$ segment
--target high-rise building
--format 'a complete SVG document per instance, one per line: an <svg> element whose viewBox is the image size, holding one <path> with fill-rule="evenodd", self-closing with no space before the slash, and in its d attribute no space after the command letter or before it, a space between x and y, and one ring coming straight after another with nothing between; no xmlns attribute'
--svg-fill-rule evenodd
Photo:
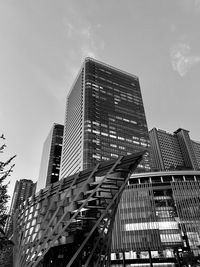
<svg viewBox="0 0 200 267"><path fill-rule="evenodd" d="M22 179L18 181L16 181L13 195L11 203L10 211L10 215L11 214L16 211L20 204L26 200L35 193L36 185L32 180L26 179Z"/></svg>
<svg viewBox="0 0 200 267"><path fill-rule="evenodd" d="M151 164L152 170L158 170L160 171L176 169L189 169L196 170L200 169L200 143L195 141L191 140L189 135L189 131L180 128L173 133L169 133L165 131L154 128L149 132L150 141L151 145Z"/></svg>
<svg viewBox="0 0 200 267"><path fill-rule="evenodd" d="M36 182L35 184L32 180L26 179L22 179L18 181L16 181L13 196L11 202L9 213L10 216L8 217L5 228L6 235L9 237L11 237L13 233L13 216L16 211L20 206L20 204L27 200L30 197L35 194L36 186Z"/></svg>
<svg viewBox="0 0 200 267"><path fill-rule="evenodd" d="M62 160L61 167L61 178L66 177L79 171L92 167L98 162L114 159L121 155L125 155L140 151L149 147L149 140L148 131L142 97L138 77L105 64L90 58L86 58L74 83L68 95L64 130ZM147 154L139 166L137 171L149 171L150 168L148 156Z"/></svg>
<svg viewBox="0 0 200 267"><path fill-rule="evenodd" d="M60 124L54 123L53 127L51 128L50 132L45 141L43 148L42 156L40 168L39 177L37 184L36 192L37 192L41 189L59 180L60 165L62 149L63 134L64 126Z"/></svg>

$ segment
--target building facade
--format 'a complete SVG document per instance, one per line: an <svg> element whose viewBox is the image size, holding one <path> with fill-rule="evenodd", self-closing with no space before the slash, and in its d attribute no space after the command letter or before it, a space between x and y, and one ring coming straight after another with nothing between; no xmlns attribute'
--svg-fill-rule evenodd
<svg viewBox="0 0 200 267"><path fill-rule="evenodd" d="M46 188L24 203L17 212L15 220L15 255L16 266L83 266L88 260L93 252L93 248L97 248L97 254L105 258L98 249L103 248L102 238L99 247L95 244L100 241L98 237L99 230L103 231L102 237L108 232L104 229L107 218L97 223L103 211L106 217L110 212L110 202L115 203L114 199L121 189L114 190L117 184L123 186L125 174L137 158L134 154L115 161L105 162L92 169L83 171L56 183L52 187ZM132 175L128 185L122 194L116 215L112 236L111 259L109 266L116 267L145 267L149 266L166 267L184 266L188 259L200 259L200 171L183 170L185 171L178 171L139 173ZM84 243L83 252L79 258L76 251L80 246L80 242ZM90 232L92 244L88 245L84 242L88 235L88 228ZM74 254L77 260L74 265L67 265ZM98 230L92 235L92 229L95 224ZM89 249L89 253L84 253L84 249ZM98 201L109 201L103 204Z"/></svg>
<svg viewBox="0 0 200 267"><path fill-rule="evenodd" d="M112 260L113 266L131 266L135 267L144 266L170 266L185 266L184 262L188 260L187 255L189 254L196 259L200 257L200 202L199 198L200 190L200 171L183 170L183 171L154 172L143 174L134 174L130 180L129 184L122 196L116 216L112 240ZM149 265L150 261L153 265Z"/></svg>
<svg viewBox="0 0 200 267"><path fill-rule="evenodd" d="M58 181L59 179L60 165L62 149L63 134L64 126L60 124L54 123L53 127L52 127L50 132L44 143L42 155L40 168L39 177L37 184L37 190L36 188L37 193L40 189L44 188L49 185Z"/></svg>
<svg viewBox="0 0 200 267"><path fill-rule="evenodd" d="M200 143L192 140L189 135L189 131L180 128L173 133L169 133L165 131L154 128L149 132L150 141L151 145L151 164L152 170L162 171L166 170L179 169L183 169L200 170Z"/></svg>
<svg viewBox="0 0 200 267"><path fill-rule="evenodd" d="M9 216L6 223L5 230L7 236L10 237L12 236L13 232L13 216L16 211L24 201L25 201L30 197L34 195L36 190L36 182L35 184L32 180L26 179L22 179L17 181L16 181L14 190L13 194L9 211Z"/></svg>
<svg viewBox="0 0 200 267"><path fill-rule="evenodd" d="M31 196L34 195L36 189L36 185L32 180L26 179L22 179L18 181L16 181L13 196L11 201L10 214L11 214L17 209L19 208L20 204L26 200Z"/></svg>
<svg viewBox="0 0 200 267"><path fill-rule="evenodd" d="M86 58L67 98L62 157L61 170L61 178L66 177L81 170L93 167L98 162L117 158L121 155L125 155L140 151L149 147L149 140L148 131L142 97L138 77L102 63L90 58ZM138 168L138 171L149 171L150 168L148 155L146 155Z"/></svg>

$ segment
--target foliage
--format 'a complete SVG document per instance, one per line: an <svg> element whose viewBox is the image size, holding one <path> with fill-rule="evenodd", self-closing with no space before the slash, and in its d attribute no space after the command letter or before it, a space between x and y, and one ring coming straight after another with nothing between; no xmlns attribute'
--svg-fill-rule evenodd
<svg viewBox="0 0 200 267"><path fill-rule="evenodd" d="M4 248L3 247L8 245L12 242L11 241L7 239L5 234L4 229L5 224L8 217L7 212L7 204L9 197L7 193L7 184L5 184L5 179L10 175L13 170L14 164L11 165L12 160L16 157L16 156L17 155L13 156L9 159L5 161L0 161L0 250ZM1 145L0 146L0 153L3 153L5 148L6 148L6 144L5 143ZM1 140L0 141L3 142L4 142L5 138L3 134L0 137Z"/></svg>

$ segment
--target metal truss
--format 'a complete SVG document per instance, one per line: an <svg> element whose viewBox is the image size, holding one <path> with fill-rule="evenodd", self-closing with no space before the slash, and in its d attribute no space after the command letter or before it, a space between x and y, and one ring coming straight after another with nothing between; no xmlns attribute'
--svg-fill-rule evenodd
<svg viewBox="0 0 200 267"><path fill-rule="evenodd" d="M41 261L51 248L63 244L76 244L78 249L73 253L69 252L71 256L66 266L68 267L89 266L110 266L110 252L111 246L113 225L117 207L124 189L131 174L135 169L142 158L144 152L140 152L129 156L120 157L115 161L110 161L98 164L91 170L83 171L73 176L63 179L54 185L42 191L38 195L26 202L22 210L17 212L16 216L14 236L17 247L15 258L15 267L36 267Z"/></svg>

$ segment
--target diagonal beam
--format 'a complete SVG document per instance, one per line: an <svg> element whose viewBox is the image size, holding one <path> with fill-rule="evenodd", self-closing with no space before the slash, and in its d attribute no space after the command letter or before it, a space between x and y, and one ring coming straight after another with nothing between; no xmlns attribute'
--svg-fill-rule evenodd
<svg viewBox="0 0 200 267"><path fill-rule="evenodd" d="M52 186L51 185L48 189L47 193L44 198L43 201L47 200L51 192L51 190ZM20 247L20 250L19 254L22 254L22 250L25 251L28 246L29 245L25 245ZM25 238L25 232L24 230L22 240ZM34 233L34 231L36 227L36 226L35 224L33 231ZM40 197L41 199L42 192L40 192ZM60 187L62 183L61 183L59 187ZM30 213L30 208L29 211ZM24 213L25 215L25 210Z"/></svg>
<svg viewBox="0 0 200 267"><path fill-rule="evenodd" d="M48 215L48 211L52 208L53 204L57 201L52 201L50 204L50 205L43 219L43 221L40 227L44 226L45 221ZM52 185L48 188L48 191L43 200L42 200L43 202L48 200L49 197L51 193ZM25 261L28 255L27 256L24 252L24 257L22 257L20 262L20 266L23 266L24 265L24 261ZM57 189L55 195L58 193L59 193L60 189L61 189L63 184L63 180L61 180L61 181L58 188ZM36 240L38 235L39 231L37 232L32 244L33 246L34 240ZM27 247L26 245L22 247L24 251ZM38 245L38 244L39 243L35 244L35 247L39 246ZM33 233L36 227L36 224L34 227ZM42 190L41 193L39 194L42 194ZM42 198L41 196L40 198ZM29 245L30 247L30 244Z"/></svg>
<svg viewBox="0 0 200 267"><path fill-rule="evenodd" d="M94 255L94 253L97 248L102 237L102 231L103 233L108 225L108 222L110 221L107 221L103 228L101 233L96 241L94 246L91 252L90 253L90 254L85 264L84 263L84 267L88 267L89 264L91 260Z"/></svg>
<svg viewBox="0 0 200 267"><path fill-rule="evenodd" d="M55 242L62 234L69 225L71 222L77 215L80 211L85 205L85 203L83 203L79 209L77 211L71 218L69 222L67 224L62 230L59 234L56 235L50 243L49 248L46 249L43 253L36 261L32 266L34 267L48 251L50 248ZM44 246L47 242L47 240L49 240L53 235L53 234L60 224L63 221L67 214L68 213L70 212L70 208L72 208L75 201L76 202L80 196L80 193L82 193L82 190L80 190L80 191L75 198L68 207L68 210L65 212L64 212L62 216L55 226L51 234L47 239L45 243ZM100 164L97 164L91 173L88 178L85 182L80 189L86 187L84 186L90 182L88 181L90 181L97 170ZM34 256L33 260L37 257L38 253Z"/></svg>
<svg viewBox="0 0 200 267"><path fill-rule="evenodd" d="M115 162L99 184L96 187L88 196L79 208L70 219L63 228L62 231L55 236L52 241L50 241L49 247L43 253L36 261L32 266L33 267L35 267L37 264L41 259L48 251L50 248L55 242L62 234L67 228L71 223L73 219L75 219L78 213L87 205L88 201L92 196L100 187L101 185L107 178L110 174L121 161L121 160L123 157L122 155L121 158L120 156L116 162ZM90 175L86 181L82 186L80 189L85 187L90 181L92 177L97 170L100 164L97 164L91 175ZM54 229L54 231L63 220L69 211L66 211L61 218ZM78 200L79 196L79 194L78 194L73 201L70 206L72 206L74 202L75 202ZM34 260L37 256L37 254L36 254L33 259ZM80 193L82 193L82 190L80 190ZM53 231L51 235L52 237L53 233ZM50 239L49 237L46 241L46 243L48 239Z"/></svg>
<svg viewBox="0 0 200 267"><path fill-rule="evenodd" d="M36 245L37 246L43 239L45 235L48 230L48 228L52 223L59 211L59 210L64 203L66 197L69 192L76 182L79 177L79 173L78 173L73 180L70 186L66 191L63 198L60 202L50 221L48 223L45 230L42 234L41 238L40 239ZM46 218L47 218L51 209L53 205L54 204L59 202L56 200L51 202L49 207L47 211L46 212L43 223L42 223L41 227L44 226ZM59 192L61 189L64 182L64 179L60 180L62 181L57 190L55 197L58 196ZM37 234L35 238L37 237L39 232L37 232Z"/></svg>
<svg viewBox="0 0 200 267"><path fill-rule="evenodd" d="M92 250L87 260L84 264L84 267L89 267L90 262L92 258L94 255L94 253L98 246L101 239L104 238L104 244L101 249L102 252L103 250L106 245L109 246L109 242L105 242L108 240L108 235L109 237L111 236L112 228L112 221L114 221L114 217L116 212L117 206L118 205L114 205L116 206L116 210L115 208L113 209L112 214L109 214L109 217L101 230L101 233L99 235L97 240L96 240ZM103 237L104 234L105 236L105 231L107 228L107 232L106 237ZM99 258L101 255L101 253L99 253Z"/></svg>
<svg viewBox="0 0 200 267"><path fill-rule="evenodd" d="M106 208L104 214L102 214L93 227L90 231L89 235L86 237L81 245L73 256L69 262L66 267L70 267L73 263L74 261L82 250L84 246L85 246L89 239L92 235L94 231L97 227L101 221L104 217L105 215L112 206L117 198L118 198L118 202L119 201L121 194L123 191L126 185L131 174L129 172L129 176L128 174L127 177L117 193L116 194Z"/></svg>
<svg viewBox="0 0 200 267"><path fill-rule="evenodd" d="M111 215L109 208L107 211L106 207L111 200L111 210L115 206L117 199L113 202L112 197L116 195L120 196L117 191L117 188L123 187L124 180L126 180L126 176L117 177L117 175L109 176L112 171L116 172L127 169L130 174L133 167L142 158L142 153L137 153L134 155L121 157L116 161L112 161L101 163L99 167L97 167L95 175L91 174L92 170L80 172L80 179L77 178L77 182L75 182L73 178L63 187L57 191L57 185L51 195L45 193L44 197L48 197L50 206L43 205L45 213L38 215L42 218L46 218L45 227L47 228L40 229L42 235L38 242L36 239L39 235L34 225L34 230L29 233L30 242L21 246L23 251L22 255L17 254L21 264L17 267L36 267L36 265L63 234L64 237L67 230L69 236L73 235L76 228L76 223L92 220L93 225L95 222L95 218L103 217L104 219L109 210L109 215ZM91 239L86 242L83 246L83 249L89 252L93 246L91 242L94 231L98 228L98 232L100 233L104 226L100 218L99 223L97 223L94 230L85 232L85 228L81 228L83 232L89 234ZM104 260L108 258L109 245L107 247L105 242L101 253L105 254ZM66 207L66 196L72 197L72 202ZM109 233L105 237L108 242L111 239L110 230L102 235ZM94 177L98 177L98 173L100 175L102 180L98 181L94 180ZM105 193L105 206L101 206ZM38 222L36 225L44 226L44 222ZM36 207L38 201L38 197L34 199ZM82 211L85 207L87 211L82 214ZM69 183L74 182L75 188ZM27 208L31 208L32 201ZM24 222L20 217L20 224ZM89 202L94 199L94 204ZM52 214L56 220L52 220ZM104 264L102 257L100 262ZM97 247L97 249L94 253L101 248ZM22 211L20 216L24 216ZM89 228L94 226L89 223L90 227ZM60 198L60 194L62 194L62 199ZM55 197L59 195L59 199ZM78 205L78 207L74 207L74 205ZM70 221L65 219L70 218ZM54 221L56 224L52 225ZM68 192L72 189L72 192ZM49 223L47 219L50 219ZM26 226L27 222L24 223Z"/></svg>
<svg viewBox="0 0 200 267"><path fill-rule="evenodd" d="M45 235L48 230L49 227L55 218L61 206L64 204L65 198L69 192L75 184L77 180L79 177L79 173L78 173L70 186L67 190L65 194L63 199L57 208L57 209L53 216L49 222L46 228L44 233L43 233L41 238L40 239L37 243L35 251L31 252L34 253L36 253L35 254L32 260L34 260L37 256L39 252L37 251L36 250L38 246L44 239ZM90 179L93 175L97 168L98 168L99 164L97 164L97 166L93 170L90 175L88 179ZM24 260L23 258L21 264L25 264L25 262L27 258L28 254L27 257L25 254ZM54 230L54 232L57 228L61 220L58 220L60 221L56 223L57 227L55 225ZM48 242L46 241L45 241L44 245ZM48 213L46 213L46 216L48 216ZM51 234L52 237L53 233L53 231ZM20 265L23 266L27 266L25 265ZM59 192L58 190L57 195Z"/></svg>
<svg viewBox="0 0 200 267"><path fill-rule="evenodd" d="M54 201L54 200L61 190L64 182L64 179L62 179L56 191L54 196L53 201L50 202L50 206L49 206L43 219L43 221L40 227L42 228L44 225L48 215L49 215L49 212L55 203L57 203L57 200ZM68 190L67 189L63 199L60 204L61 205L63 204L64 200L70 189L70 187L74 185L74 184L77 180L79 176L79 172L75 177L75 178L72 182ZM24 265L28 255L23 255L25 256L21 259L20 266L26 266ZM48 192L43 200L43 201L47 200L51 192L51 190L52 186L50 186L48 190ZM43 238L45 233L48 228L47 226L44 233L43 233L40 239L34 246L37 247ZM53 220L58 212L59 206L56 211L55 211L53 216L51 220ZM34 239L34 240L38 240L37 239L39 232L38 230ZM37 225L35 225L34 230L36 226ZM48 225L49 227L49 224ZM26 249L26 246L25 247Z"/></svg>
<svg viewBox="0 0 200 267"><path fill-rule="evenodd" d="M106 249L106 250L102 266L105 266L105 262L107 258L107 257L111 256L109 255L112 239L112 233L114 221L115 216L119 202L119 197L118 197L115 204L114 208L110 217L110 224L109 226L107 235L105 241L104 239L104 243L99 254L99 256L97 261L95 265L96 266L98 267L99 265L99 261L101 261L101 256L104 249ZM122 190L123 192L123 189Z"/></svg>

